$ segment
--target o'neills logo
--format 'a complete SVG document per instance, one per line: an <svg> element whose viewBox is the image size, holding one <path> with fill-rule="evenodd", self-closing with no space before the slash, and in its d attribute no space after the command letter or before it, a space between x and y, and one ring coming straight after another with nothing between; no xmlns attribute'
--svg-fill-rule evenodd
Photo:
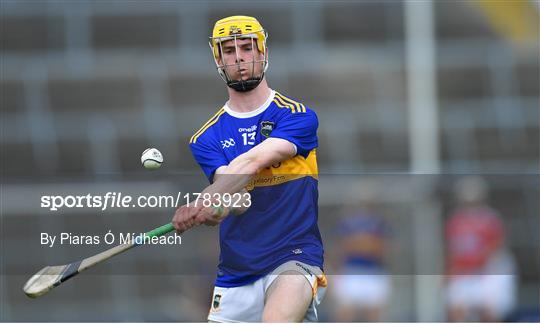
<svg viewBox="0 0 540 324"><path fill-rule="evenodd" d="M269 137L274 128L275 124L272 122L268 121L264 121L262 122L261 123L261 134L266 137Z"/></svg>
<svg viewBox="0 0 540 324"><path fill-rule="evenodd" d="M253 132L257 130L257 125L252 125L252 126L248 128L243 128L245 127L238 128L238 131L241 132Z"/></svg>

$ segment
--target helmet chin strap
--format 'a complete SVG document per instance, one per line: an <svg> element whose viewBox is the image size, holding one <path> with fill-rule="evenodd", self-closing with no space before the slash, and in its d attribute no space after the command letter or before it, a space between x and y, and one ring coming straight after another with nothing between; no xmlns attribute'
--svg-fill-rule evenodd
<svg viewBox="0 0 540 324"><path fill-rule="evenodd" d="M268 67L268 62L266 58L263 71L259 77L252 77L246 80L231 80L225 70L218 68L219 73L223 80L226 82L227 86L239 92L246 92L250 91L254 89L261 83L264 78L266 71Z"/></svg>
<svg viewBox="0 0 540 324"><path fill-rule="evenodd" d="M228 80L227 82L227 86L239 92L246 92L250 91L254 89L262 82L263 76L262 74L261 77L257 78L251 78L247 80Z"/></svg>

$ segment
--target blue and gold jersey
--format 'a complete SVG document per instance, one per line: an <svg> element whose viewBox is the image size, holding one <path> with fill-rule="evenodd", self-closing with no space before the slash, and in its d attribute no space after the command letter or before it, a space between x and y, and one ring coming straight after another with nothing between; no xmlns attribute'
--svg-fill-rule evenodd
<svg viewBox="0 0 540 324"><path fill-rule="evenodd" d="M323 247L317 223L318 213L318 173L316 157L318 120L315 112L304 105L273 91L264 105L251 112L241 113L233 111L226 105L222 108L190 138L190 147L194 157L203 170L210 182L219 167L227 165L238 156L246 152L269 137L285 139L295 145L297 152L295 157L262 170L250 183L247 187L251 195L252 204L244 214L238 216L230 215L220 225L220 257L216 285L222 287L234 287L248 284L269 273L284 262L291 260L296 260L323 268Z"/></svg>

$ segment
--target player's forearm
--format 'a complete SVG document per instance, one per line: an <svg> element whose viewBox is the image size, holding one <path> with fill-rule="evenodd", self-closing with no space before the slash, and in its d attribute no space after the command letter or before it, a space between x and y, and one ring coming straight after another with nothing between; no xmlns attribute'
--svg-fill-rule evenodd
<svg viewBox="0 0 540 324"><path fill-rule="evenodd" d="M249 208L245 206L246 198L244 194L248 192L244 189L252 178L258 171L256 165L248 158L239 156L220 172L214 175L214 183L204 189L201 196L206 194L210 194L216 207L211 207L214 209L212 221L205 224L210 225L217 225L226 217L231 214L239 215L245 212ZM226 194L235 194L242 193L242 201L236 201L235 205L239 205L239 207L232 205L221 199ZM243 173L239 173L241 169Z"/></svg>
<svg viewBox="0 0 540 324"><path fill-rule="evenodd" d="M216 179L212 185L206 188L204 192L215 193L236 193L243 189L260 170L275 163L284 161L292 157L296 154L296 150L293 144L286 140L278 138L270 138L257 145L245 153L238 156L225 168L220 177Z"/></svg>
<svg viewBox="0 0 540 324"><path fill-rule="evenodd" d="M293 157L296 153L294 145L285 140L277 138L269 138L245 153L238 156L227 166L219 172L219 176L215 176L214 183L203 190L203 193L208 193L212 195L234 194L243 190L249 183L262 169L275 163L283 161Z"/></svg>
<svg viewBox="0 0 540 324"><path fill-rule="evenodd" d="M214 183L206 188L203 192L212 194L216 193L223 194L227 193L232 194L242 191L259 171L261 167L253 157L247 154L243 154L232 161L218 177L216 177Z"/></svg>

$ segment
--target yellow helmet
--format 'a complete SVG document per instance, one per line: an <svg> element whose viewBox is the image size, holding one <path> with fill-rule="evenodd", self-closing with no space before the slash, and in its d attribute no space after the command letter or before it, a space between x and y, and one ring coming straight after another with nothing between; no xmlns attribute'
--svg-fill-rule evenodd
<svg viewBox="0 0 540 324"><path fill-rule="evenodd" d="M256 18L247 16L231 16L219 20L215 23L209 43L210 47L212 51L219 75L226 83L230 87L238 91L249 91L255 88L263 79L268 66L268 55L266 43L268 35ZM227 68L231 69L231 65L225 65L222 61L220 64L219 60L222 53L220 44L225 41L234 40L236 45L236 39L250 38L255 41L259 52L263 54L263 59L255 60L251 61L254 74L256 64L261 64L262 68L262 72L258 76L253 75L249 80L233 80L227 72Z"/></svg>
<svg viewBox="0 0 540 324"><path fill-rule="evenodd" d="M219 51L218 44L223 41L229 40L234 37L241 38L256 38L258 50L262 53L266 55L266 44L267 34L266 32L256 18L247 16L230 16L217 21L214 26L210 43L215 60L219 58Z"/></svg>

